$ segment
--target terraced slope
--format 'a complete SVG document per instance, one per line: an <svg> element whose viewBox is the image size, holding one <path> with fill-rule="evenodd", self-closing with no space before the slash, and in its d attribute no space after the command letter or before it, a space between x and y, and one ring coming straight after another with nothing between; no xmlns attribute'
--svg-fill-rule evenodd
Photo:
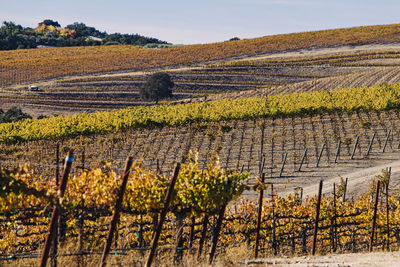
<svg viewBox="0 0 400 267"><path fill-rule="evenodd" d="M355 46L346 50L342 48L320 49L295 53L291 52L261 57L250 58L245 60L221 62L200 67L172 69L168 70L176 85L174 89L174 98L168 101L177 102L210 99L231 98L271 95L299 92L336 89L347 87L367 86L385 83L395 83L400 81L400 45ZM58 79L39 83L41 91L37 92L30 92L26 90L26 86L16 87L0 92L2 107L6 108L16 104L22 106L25 111L38 115L53 115L86 111L107 110L153 103L143 102L139 96L139 89L146 80L148 73L140 72L131 72L102 75L90 75Z"/></svg>
<svg viewBox="0 0 400 267"><path fill-rule="evenodd" d="M197 64L211 61L289 50L294 50L315 47L326 47L338 45L353 45L369 43L390 43L400 41L400 24L372 26L287 34L270 36L252 39L201 45L196 45L167 49L141 49L136 47L128 46L57 48L43 50L1 51L0 56L0 86L24 82L30 82L41 79L77 74L129 70L143 70L151 68L158 68L172 66Z"/></svg>

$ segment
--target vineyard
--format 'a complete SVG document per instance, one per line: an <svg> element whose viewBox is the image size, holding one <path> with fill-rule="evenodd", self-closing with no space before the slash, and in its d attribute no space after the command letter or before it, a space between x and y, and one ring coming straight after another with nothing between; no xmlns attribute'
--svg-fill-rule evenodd
<svg viewBox="0 0 400 267"><path fill-rule="evenodd" d="M0 124L0 265L37 265L41 257L63 265L99 265L100 261L113 265L143 266L147 260L161 266L202 264L215 261L225 265L261 257L377 251L400 250L399 200L400 194L400 26L396 24L280 35L237 41L162 49L151 49L127 46L82 47L0 51L0 109L18 105L34 117L45 115L49 117ZM160 70L169 72L175 85L172 98L160 101L160 105L140 99L139 92L149 75ZM28 85L38 85L38 91L27 90Z"/></svg>
<svg viewBox="0 0 400 267"><path fill-rule="evenodd" d="M28 168L16 169L12 172L1 169L1 186L10 193L0 195L2 219L1 260L11 263L37 262L52 215L50 207L54 204L63 211L57 232L59 245L74 244L76 248L56 256L51 255L53 262L67 256L70 263L85 264L84 256L96 257L101 252L108 229L107 244L114 247L110 256L113 261L120 257L128 264L142 265L147 254L151 259L156 235L160 235L158 265L169 255L174 255L174 262L181 262L182 258L197 254L199 259L206 256L205 250L210 248L209 263L213 261L214 255L236 247L246 250L246 254L258 256L273 254L299 255L314 252L317 244L318 253L340 252L373 251L375 247L385 250L398 249L400 241L400 227L398 223L399 200L389 194L391 169L383 170L370 185L370 189L357 199L346 199L347 182L336 180L332 192L321 195L322 181L321 179L319 197L304 197L301 189L284 197L279 196L273 184L264 181L264 166L260 167L261 178L255 187L250 188L244 184L250 175L246 172L236 172L222 168L219 159L214 157L209 161L205 170L200 170L197 163L198 156L192 154L180 168L176 167L174 173L176 179L175 192L170 205L166 198L169 178L157 172L142 169L135 162L130 177L126 171L127 182L122 204L122 212L115 237L108 217L119 211L112 209L121 194L117 194L120 182L117 174L113 171L91 170L84 169L71 178L61 202L57 204L55 180L39 180ZM245 188L259 192L259 201L252 201L239 197ZM169 207L169 212L163 227L164 209ZM263 198L264 190L269 193ZM64 173L62 181L68 176Z"/></svg>
<svg viewBox="0 0 400 267"><path fill-rule="evenodd" d="M256 39L156 50L129 46L83 47L37 50L3 51L0 55L0 91L2 105L9 107L11 103L17 103L37 115L50 115L115 109L152 103L141 100L138 92L150 73L161 69L169 71L176 85L173 98L166 101L174 103L186 101L221 98L243 97L258 95L312 91L324 88L331 89L349 87L367 86L399 82L399 48L396 44L398 25L386 25L284 35L270 36ZM317 55L306 52L311 48L318 50L324 47L332 47L327 52ZM40 91L32 93L25 88L32 83L39 85ZM341 53L338 45L353 45ZM373 47L365 50L360 46L372 43ZM291 55L291 51L304 51L295 56ZM367 82L361 77L368 77Z"/></svg>
<svg viewBox="0 0 400 267"><path fill-rule="evenodd" d="M270 179L279 187L286 187L288 191L300 186L312 185L317 178L331 179L361 167L369 167L397 160L400 139L399 126L399 109L379 111L358 111L351 113L338 112L303 116L294 116L271 118L260 118L252 120L236 120L221 122L196 123L180 126L131 129L107 134L83 136L61 140L44 140L0 145L2 166L14 167L29 161L35 173L52 178L55 161L55 147L60 143L62 152L69 147L78 151L79 158L84 158L85 162L79 164L91 169L110 161L120 166L128 155L135 155L135 159L143 161L143 168L154 170L158 169L163 173L167 173L175 162L180 161L190 150L199 152L199 165L203 169L212 155L219 154L223 168L239 170L243 165L245 170L250 172L252 178L250 182L254 184L262 157L266 158L266 166ZM307 153L302 167L302 171L298 171L305 149ZM339 139L341 142L338 158L335 163ZM285 153L287 153L285 164L281 175L282 164ZM315 165L324 146L318 167Z"/></svg>
<svg viewBox="0 0 400 267"><path fill-rule="evenodd" d="M0 60L2 68L1 77L2 84L13 84L21 82L33 81L46 78L86 73L93 73L122 70L141 70L150 68L194 64L249 55L255 55L287 50L293 50L314 47L325 47L339 45L353 45L378 42L387 43L398 41L400 29L398 24L391 25L360 27L279 35L237 41L200 45L187 46L176 48L156 50L145 49L129 46L114 46L90 48L85 47L38 50L10 51L0 53Z"/></svg>
<svg viewBox="0 0 400 267"><path fill-rule="evenodd" d="M392 59L399 59L399 53L394 51L345 54L338 56L321 56L313 59L308 56L289 60L276 61L276 59L262 60L233 61L182 70L168 70L175 84L173 98L166 102L173 103L196 101L202 101L205 97L210 100L215 99L260 96L313 91L339 89L345 87L354 87L380 85L386 83L396 83L400 81L399 68L395 63L378 65L370 63L363 66L349 66L347 65L365 61L366 57L381 61L388 57ZM132 73L75 77L58 79L40 83L41 92L28 92L25 86L1 92L2 104L18 103L38 114L47 115L72 113L84 111L108 110L152 103L141 100L139 94L139 90L147 79L148 73L136 72Z"/></svg>

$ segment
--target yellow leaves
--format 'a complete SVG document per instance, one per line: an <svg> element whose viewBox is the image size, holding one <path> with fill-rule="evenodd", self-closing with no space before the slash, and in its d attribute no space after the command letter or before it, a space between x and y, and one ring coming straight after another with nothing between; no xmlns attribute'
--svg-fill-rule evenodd
<svg viewBox="0 0 400 267"><path fill-rule="evenodd" d="M400 84L382 85L365 88L346 88L337 90L312 92L238 99L226 99L201 103L197 102L176 105L152 106L144 106L108 112L84 113L77 115L62 116L47 118L39 120L28 120L12 123L0 124L0 142L15 142L19 140L30 140L49 139L118 131L127 128L135 128L150 127L154 125L165 126L176 126L196 122L205 122L238 119L250 119L262 116L264 117L299 115L337 111L347 112L357 110L380 110L400 106Z"/></svg>

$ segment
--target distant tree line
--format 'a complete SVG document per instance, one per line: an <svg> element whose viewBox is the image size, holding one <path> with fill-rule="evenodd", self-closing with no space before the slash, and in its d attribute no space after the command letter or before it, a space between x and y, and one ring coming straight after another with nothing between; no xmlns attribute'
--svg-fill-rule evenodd
<svg viewBox="0 0 400 267"><path fill-rule="evenodd" d="M46 46L55 46L59 47L70 46L82 46L105 45L119 44L145 46L151 44L163 44L168 45L168 43L155 38L145 37L138 34L123 34L117 33L109 34L98 30L93 27L86 26L85 24L76 22L72 24L68 25L64 28L56 21L46 19L38 24L36 28L23 27L12 22L6 22L5 20L0 28L0 50L7 50L20 49L35 48L41 45Z"/></svg>

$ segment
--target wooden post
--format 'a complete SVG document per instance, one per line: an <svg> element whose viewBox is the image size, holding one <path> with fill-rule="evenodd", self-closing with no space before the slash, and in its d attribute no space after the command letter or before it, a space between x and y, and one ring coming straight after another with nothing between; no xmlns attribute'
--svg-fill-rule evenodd
<svg viewBox="0 0 400 267"><path fill-rule="evenodd" d="M337 149L335 157L334 163L337 163L337 160L340 154L341 142L341 140L339 139L337 147Z"/></svg>
<svg viewBox="0 0 400 267"><path fill-rule="evenodd" d="M319 165L320 160L322 156L322 154L325 148L325 142L322 147L317 160L316 167L320 166Z"/></svg>
<svg viewBox="0 0 400 267"><path fill-rule="evenodd" d="M353 149L350 159L353 160L355 153L359 140L359 136L357 136L356 139Z"/></svg>
<svg viewBox="0 0 400 267"><path fill-rule="evenodd" d="M133 163L133 159L132 157L128 157L126 161L125 169L123 175L121 175L122 181L118 194L117 199L114 210L114 214L113 214L109 230L104 248L101 259L101 263L100 266L105 266L106 260L107 257L110 250L115 231L120 217L120 210L121 212L123 198L130 171L130 169Z"/></svg>
<svg viewBox="0 0 400 267"><path fill-rule="evenodd" d="M346 177L345 182L345 186L342 198L342 202L345 202L346 200L346 196L348 181L348 177Z"/></svg>
<svg viewBox="0 0 400 267"><path fill-rule="evenodd" d="M318 197L317 202L316 211L316 215L315 220L313 237L312 250L312 255L315 255L316 247L317 236L318 228L319 217L321 200L322 194L322 190L323 182L324 181L320 180Z"/></svg>
<svg viewBox="0 0 400 267"><path fill-rule="evenodd" d="M256 229L256 236L254 252L254 258L257 258L258 256L258 251L260 235L260 231L262 218L262 213L263 195L263 189L261 186L260 188L259 196L258 205L257 224ZM265 175L266 174L262 173L261 178L262 187L264 185Z"/></svg>
<svg viewBox="0 0 400 267"><path fill-rule="evenodd" d="M213 261L217 245L220 232L223 220L226 207L227 204L224 204L220 211L218 215L218 217L214 231L212 239L212 244L210 252L209 260L209 264L211 265Z"/></svg>
<svg viewBox="0 0 400 267"><path fill-rule="evenodd" d="M389 185L391 173L391 167L389 167L388 174L389 175L388 180L386 184L386 219L387 243L387 251L389 251L390 245L390 228L389 211Z"/></svg>
<svg viewBox="0 0 400 267"><path fill-rule="evenodd" d="M59 165L60 161L59 154L60 153L59 150L59 144L57 144L56 149L56 184L58 187L59 183Z"/></svg>
<svg viewBox="0 0 400 267"><path fill-rule="evenodd" d="M206 236L207 231L207 227L209 218L207 214L205 214L203 219L202 228L201 236L199 241L199 245L198 249L197 258L200 259L202 252L203 247Z"/></svg>
<svg viewBox="0 0 400 267"><path fill-rule="evenodd" d="M372 252L373 248L374 237L376 222L377 211L379 195L380 181L379 179L377 182L376 188L376 192L374 208L373 219L372 224L372 228L370 241L369 252Z"/></svg>
<svg viewBox="0 0 400 267"><path fill-rule="evenodd" d="M54 233L54 235L52 247L51 266L53 267L57 267L57 261L56 256L58 252L58 229L56 229ZM56 186L59 186L59 164L60 160L59 155L60 150L59 148L59 144L57 144L56 147L56 157L55 161L56 167L55 174Z"/></svg>
<svg viewBox="0 0 400 267"><path fill-rule="evenodd" d="M307 229L305 226L302 231L302 253L306 253L307 251Z"/></svg>
<svg viewBox="0 0 400 267"><path fill-rule="evenodd" d="M383 149L382 148L382 153L386 152L385 151L385 149L387 145L391 132L391 130L389 130L389 131L386 138Z"/></svg>
<svg viewBox="0 0 400 267"><path fill-rule="evenodd" d="M265 164L265 160L266 160L264 156L263 155L262 160L260 166L259 172L260 174L263 173L264 168Z"/></svg>
<svg viewBox="0 0 400 267"><path fill-rule="evenodd" d="M336 252L337 246L337 241L336 243L337 237L337 223L336 202L336 185L334 182L333 187L333 207L334 211L333 228L333 252Z"/></svg>
<svg viewBox="0 0 400 267"><path fill-rule="evenodd" d="M45 267L46 265L54 235L55 232L57 228L57 223L60 213L60 208L58 204L56 204L53 209L53 211L48 232L47 235L44 247L41 258L41 262L40 266ZM69 174L70 172L73 160L73 153L74 152L70 151L67 156L65 162L64 171L59 188L57 194L60 199L64 196L65 191Z"/></svg>
<svg viewBox="0 0 400 267"><path fill-rule="evenodd" d="M271 185L271 193L272 211L272 231L272 247L274 251L274 255L277 255L277 251L276 236L276 225L275 210L275 206L274 191L274 187L272 183Z"/></svg>
<svg viewBox="0 0 400 267"><path fill-rule="evenodd" d="M302 186L301 188L300 201L300 205L302 205L303 192L304 190Z"/></svg>
<svg viewBox="0 0 400 267"><path fill-rule="evenodd" d="M373 143L376 133L374 133L371 138L368 149L366 155L367 157L369 155L372 148Z"/></svg>
<svg viewBox="0 0 400 267"><path fill-rule="evenodd" d="M174 189L175 184L178 176L181 165L182 164L178 163L175 166L172 178L171 178L168 190L164 201L164 205L157 226L156 230L154 233L150 252L145 266L150 267L152 263L158 243L159 238L161 233L163 223L164 223L172 197Z"/></svg>
<svg viewBox="0 0 400 267"><path fill-rule="evenodd" d="M142 219L142 215L140 215L140 222L138 226L138 247L141 248L143 247L143 232Z"/></svg>
<svg viewBox="0 0 400 267"><path fill-rule="evenodd" d="M182 234L183 236L184 218L184 214L181 214L179 211L176 215L176 224L175 243L175 249L174 262L175 264L179 264L181 262L183 255L183 251L182 249L183 245L183 241Z"/></svg>
<svg viewBox="0 0 400 267"><path fill-rule="evenodd" d="M299 167L298 170L300 173L303 164L306 157L307 152L307 148L305 148L303 154L301 162Z"/></svg>
<svg viewBox="0 0 400 267"><path fill-rule="evenodd" d="M281 168L279 177L282 177L282 175L284 168L287 157L287 153L288 155L287 151L284 155L284 156Z"/></svg>
<svg viewBox="0 0 400 267"><path fill-rule="evenodd" d="M84 230L83 230L85 218L84 217L84 202L83 200L82 206L81 213L80 211L79 217L77 221L78 231L78 249L79 253L82 253L83 249ZM83 173L85 169L85 148L83 148L81 155L81 173ZM81 254L79 257L78 255L78 260L83 257L82 256Z"/></svg>
<svg viewBox="0 0 400 267"><path fill-rule="evenodd" d="M296 248L295 236L296 232L294 228L294 223L292 220L292 234L291 239L292 255L294 255L295 254Z"/></svg>
<svg viewBox="0 0 400 267"><path fill-rule="evenodd" d="M193 216L191 217L191 221L189 237L188 247L191 248L192 248L193 244L193 242L195 234L195 216Z"/></svg>

